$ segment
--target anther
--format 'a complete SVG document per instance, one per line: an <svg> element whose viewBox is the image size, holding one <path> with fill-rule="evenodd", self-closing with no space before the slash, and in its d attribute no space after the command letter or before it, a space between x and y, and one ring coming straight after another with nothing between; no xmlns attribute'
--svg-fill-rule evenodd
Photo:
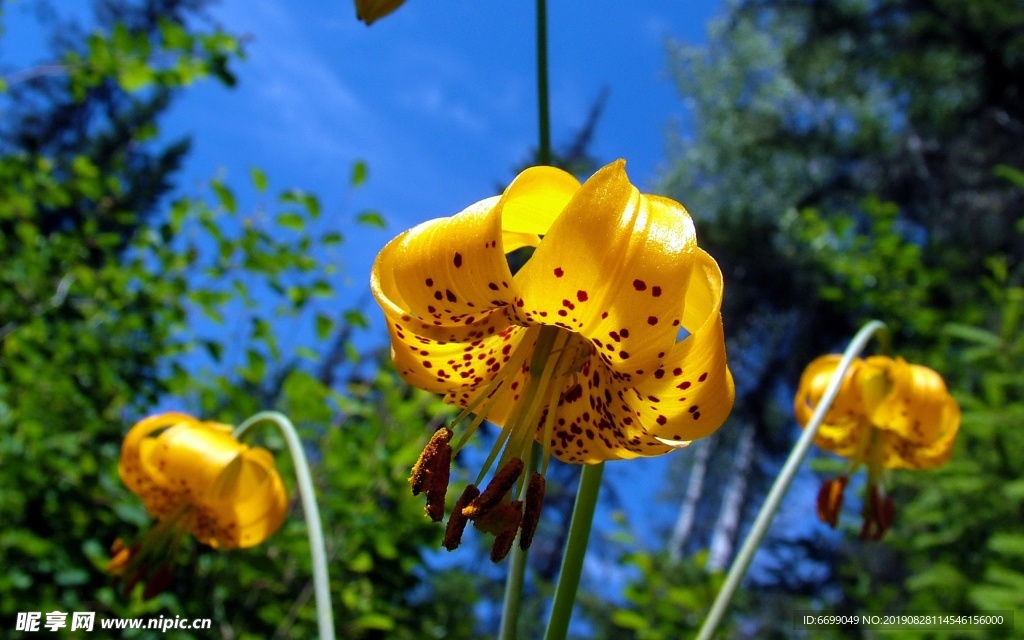
<svg viewBox="0 0 1024 640"><path fill-rule="evenodd" d="M496 473L483 493L462 510L462 514L471 519L477 519L485 516L487 512L500 502L512 488L524 469L524 464L521 458L512 458Z"/></svg>
<svg viewBox="0 0 1024 640"><path fill-rule="evenodd" d="M447 524L442 544L447 550L451 551L455 549L460 545L462 536L469 518L463 514L463 509L471 503L480 493L476 485L470 484L466 488L456 503L450 516Z"/></svg>
<svg viewBox="0 0 1024 640"><path fill-rule="evenodd" d="M413 491L413 495L419 495L423 488L435 466L430 463L440 454L447 449L449 464L450 462L451 451L450 442L453 432L447 427L443 427L434 433L420 455L412 469L409 481Z"/></svg>
<svg viewBox="0 0 1024 640"><path fill-rule="evenodd" d="M877 485L872 484L869 488L867 502L864 506L862 514L864 519L860 535L860 540L870 540L875 541L880 540L891 525L894 515L894 504L890 497L880 495Z"/></svg>
<svg viewBox="0 0 1024 640"><path fill-rule="evenodd" d="M444 518L445 499L450 477L450 471L452 459L452 450L448 443L451 436L451 430L445 429L448 433L448 437L438 449L437 454L427 462L427 472L423 487L427 502L425 510L429 517L435 522L439 522Z"/></svg>
<svg viewBox="0 0 1024 640"><path fill-rule="evenodd" d="M498 563L507 556L514 542L522 520L523 506L522 501L512 501L514 502L501 504L487 511L482 518L475 520L475 526L479 529L495 536L490 556L492 562Z"/></svg>
<svg viewBox="0 0 1024 640"><path fill-rule="evenodd" d="M849 479L845 474L836 478L827 480L822 485L817 497L817 513L820 520L835 529L842 505L844 491Z"/></svg>
<svg viewBox="0 0 1024 640"><path fill-rule="evenodd" d="M530 478L526 491L525 502L525 507L522 519L519 545L522 550L528 550L531 544L538 525L545 493L546 481L542 474L535 472Z"/></svg>

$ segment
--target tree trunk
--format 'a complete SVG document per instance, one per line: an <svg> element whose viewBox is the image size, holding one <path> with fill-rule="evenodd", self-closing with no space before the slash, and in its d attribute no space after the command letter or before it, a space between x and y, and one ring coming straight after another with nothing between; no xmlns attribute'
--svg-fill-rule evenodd
<svg viewBox="0 0 1024 640"><path fill-rule="evenodd" d="M754 439L754 428L745 424L739 434L739 440L736 446L734 462L729 484L722 499L722 504L712 537L707 567L709 571L722 570L727 567L732 557L747 491L747 485L753 459Z"/></svg>
<svg viewBox="0 0 1024 640"><path fill-rule="evenodd" d="M680 510L669 544L669 553L671 561L676 562L682 557L685 546L692 531L697 507L701 497L709 460L712 448L712 441L709 437L691 444L691 449L695 449L693 465L690 471L685 495Z"/></svg>

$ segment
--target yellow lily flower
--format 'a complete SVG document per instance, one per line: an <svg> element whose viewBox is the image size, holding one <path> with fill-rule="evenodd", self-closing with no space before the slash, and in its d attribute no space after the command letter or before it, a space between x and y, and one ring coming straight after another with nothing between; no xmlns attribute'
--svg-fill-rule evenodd
<svg viewBox="0 0 1024 640"><path fill-rule="evenodd" d="M288 498L270 452L242 444L233 437L231 425L201 421L182 413L164 413L143 419L131 428L124 441L119 466L119 473L126 486L143 500L147 511L160 522L141 541L126 547L122 541L115 543L108 571L127 580L127 591L147 573L153 581L162 575L169 579L167 558L176 547L181 531L188 531L199 541L215 548L229 549L251 547L264 541L280 527L288 513Z"/></svg>
<svg viewBox="0 0 1024 640"><path fill-rule="evenodd" d="M369 26L374 22L397 10L406 0L355 0L357 19L363 21Z"/></svg>
<svg viewBox="0 0 1024 640"><path fill-rule="evenodd" d="M427 513L435 520L442 520L451 456L485 418L504 429L477 483L501 451L494 479L482 493L472 484L456 505L448 524L445 547L456 548L467 520L497 536L492 558L502 556L521 526L521 544L529 545L543 498L543 475L521 479L534 440L544 448L544 468L550 456L578 465L663 454L717 430L733 407L734 385L726 363L721 307L723 281L716 261L697 246L692 219L679 202L641 193L630 183L621 160L604 167L582 185L568 173L552 167L533 167L522 172L501 195L477 202L452 217L430 220L396 237L379 254L372 269L371 288L387 319L394 363L400 375L412 385L444 395L446 401L465 409L452 428L473 412L476 416L452 449L453 430L444 427L434 435L413 471L413 491L427 493ZM536 247L526 264L513 276L505 254L524 247Z"/></svg>
<svg viewBox="0 0 1024 640"><path fill-rule="evenodd" d="M862 539L880 539L892 522L893 506L881 483L886 468L927 469L937 467L948 461L960 424L960 408L949 393L940 375L927 367L911 364L898 357L875 356L855 360L846 375L835 401L826 416L815 438L816 445L851 460L851 472L864 463L868 468L868 496L863 511L864 523L861 533ZM797 422L802 426L807 424L841 359L840 355L827 355L818 358L806 368L801 378L794 404ZM824 484L818 497L819 518L834 527L840 510L847 477L843 475Z"/></svg>

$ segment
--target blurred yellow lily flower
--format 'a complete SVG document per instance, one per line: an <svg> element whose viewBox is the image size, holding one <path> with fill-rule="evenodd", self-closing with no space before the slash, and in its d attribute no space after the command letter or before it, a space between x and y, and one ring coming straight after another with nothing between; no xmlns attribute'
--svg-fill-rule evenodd
<svg viewBox="0 0 1024 640"><path fill-rule="evenodd" d="M460 499L449 521L444 546L455 549L467 520L497 536L492 558L502 557L521 526L524 549L532 537L544 492L543 475L521 480L534 440L543 447L545 467L550 455L566 462L584 464L662 454L718 430L732 408L735 388L726 361L721 309L723 282L717 262L697 246L693 222L684 208L674 200L640 193L629 181L621 160L604 167L582 185L568 173L549 166L525 169L501 195L478 202L452 217L428 221L396 237L380 252L372 271L371 288L388 321L394 363L400 375L412 385L444 395L446 401L465 409L452 428L473 412L476 416L453 449L458 450L484 418L504 428L479 480L502 451L491 485L480 494L474 483ZM443 427L429 443L411 477L414 492L426 492L429 516L442 520L454 431ZM525 265L513 276L505 254L524 247L536 247ZM515 499L525 488L525 503Z"/></svg>
<svg viewBox="0 0 1024 640"><path fill-rule="evenodd" d="M406 0L355 0L356 12L357 18L369 25L391 13L398 9Z"/></svg>
<svg viewBox="0 0 1024 640"><path fill-rule="evenodd" d="M861 534L862 539L880 539L892 522L893 506L882 485L884 470L898 468L921 469L933 468L948 462L960 423L960 408L949 393L940 375L927 367L907 363L904 359L876 356L854 361L843 381L839 392L815 438L817 445L851 460L851 471L863 464L868 467L868 496L863 510L864 522ZM815 360L804 370L794 402L797 422L802 426L807 424L841 359L840 355L826 355ZM824 483L818 498L819 519L835 527L848 477L844 475Z"/></svg>
<svg viewBox="0 0 1024 640"><path fill-rule="evenodd" d="M201 421L183 413L165 413L144 418L130 429L122 446L119 473L126 486L143 500L147 511L160 522L141 541L126 547L122 542L115 543L108 571L127 579L128 589L152 570L151 579L168 572L167 558L174 549L182 531L188 531L199 541L215 548L229 549L251 547L264 541L281 526L288 511L288 498L271 454L265 449L248 447L233 438L231 425Z"/></svg>

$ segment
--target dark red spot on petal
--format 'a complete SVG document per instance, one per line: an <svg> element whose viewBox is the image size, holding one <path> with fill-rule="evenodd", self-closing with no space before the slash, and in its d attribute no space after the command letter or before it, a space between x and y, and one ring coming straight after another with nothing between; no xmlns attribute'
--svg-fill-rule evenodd
<svg viewBox="0 0 1024 640"><path fill-rule="evenodd" d="M709 373L706 372L702 373L698 379L698 382L704 382L707 378L708 374Z"/></svg>
<svg viewBox="0 0 1024 640"><path fill-rule="evenodd" d="M662 291L660 286L653 286L651 290L652 294L655 298L660 296Z"/></svg>
<svg viewBox="0 0 1024 640"><path fill-rule="evenodd" d="M427 278L425 281L426 286L431 287L432 287L434 283L432 279L433 278Z"/></svg>
<svg viewBox="0 0 1024 640"><path fill-rule="evenodd" d="M638 291L642 291L646 290L647 286L644 281L639 279L634 279L633 284L634 288Z"/></svg>
<svg viewBox="0 0 1024 640"><path fill-rule="evenodd" d="M454 256L453 263L456 268L460 268L462 265L462 257L460 253L456 252Z"/></svg>
<svg viewBox="0 0 1024 640"><path fill-rule="evenodd" d="M588 296L587 292L583 290L579 290L577 293L577 298L579 302L584 302L588 300Z"/></svg>
<svg viewBox="0 0 1024 640"><path fill-rule="evenodd" d="M446 289L445 292L445 296L449 302L456 302L457 300L456 296L450 290Z"/></svg>
<svg viewBox="0 0 1024 640"><path fill-rule="evenodd" d="M556 267L553 272L555 276L561 278L564 274L564 272L561 267Z"/></svg>
<svg viewBox="0 0 1024 640"><path fill-rule="evenodd" d="M649 316L647 320L648 324L653 326L657 324L658 322L658 318L654 316Z"/></svg>

